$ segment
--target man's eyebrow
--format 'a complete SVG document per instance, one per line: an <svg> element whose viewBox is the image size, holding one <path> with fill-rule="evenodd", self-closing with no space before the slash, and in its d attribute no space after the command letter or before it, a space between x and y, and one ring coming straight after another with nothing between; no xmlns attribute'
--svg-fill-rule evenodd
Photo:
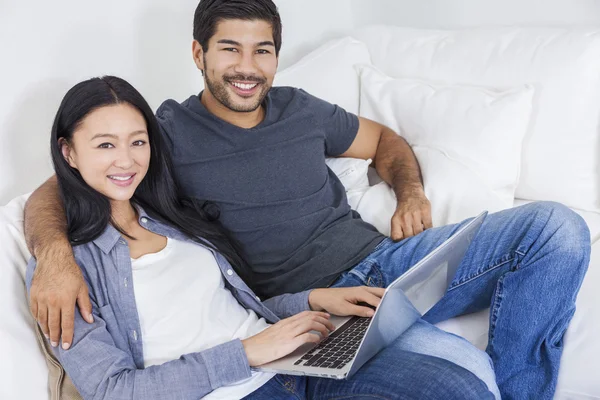
<svg viewBox="0 0 600 400"><path fill-rule="evenodd" d="M238 42L233 40L227 39L222 39L217 42L218 43L223 44L227 44L237 46L243 46ZM263 41L258 43L257 43L255 47L270 46L276 47L272 41Z"/></svg>
<svg viewBox="0 0 600 400"><path fill-rule="evenodd" d="M238 42L233 40L227 39L222 39L217 42L217 43L226 44L234 45L236 46L240 46L242 45Z"/></svg>

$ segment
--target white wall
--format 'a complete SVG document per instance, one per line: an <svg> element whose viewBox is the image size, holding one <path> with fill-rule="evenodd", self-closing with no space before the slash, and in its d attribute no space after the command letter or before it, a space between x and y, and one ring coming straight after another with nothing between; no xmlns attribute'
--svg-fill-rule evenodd
<svg viewBox="0 0 600 400"><path fill-rule="evenodd" d="M371 0L372 6L361 8L361 24L381 23L421 28L453 28L498 25L600 25L600 0L595 0Z"/></svg>
<svg viewBox="0 0 600 400"><path fill-rule="evenodd" d="M94 76L112 74L125 78L141 91L154 108L167 98L184 99L202 88L201 77L190 58L193 13L198 0L105 0L98 2L75 0L40 0L20 1L0 0L0 165L0 206L13 197L32 190L52 173L48 155L50 126L60 101L66 90L79 81ZM423 27L466 26L490 24L600 24L600 0L316 0L275 0L282 16L284 45L280 57L280 69L291 64L326 40L348 34L357 27L372 23L383 23Z"/></svg>
<svg viewBox="0 0 600 400"><path fill-rule="evenodd" d="M76 0L36 1L16 1L0 0L0 86L2 93L0 100L0 206L16 195L32 190L52 173L48 152L49 133L53 118L63 94L78 81L94 76L112 74L128 79L156 109L165 98L184 99L202 88L201 77L191 59L192 24L194 11L198 0L107 0L92 2ZM280 68L284 68L315 47L323 40L350 32L354 24L351 2L343 0L276 0L284 23L284 48L280 56ZM321 9L320 13L311 12L317 7Z"/></svg>

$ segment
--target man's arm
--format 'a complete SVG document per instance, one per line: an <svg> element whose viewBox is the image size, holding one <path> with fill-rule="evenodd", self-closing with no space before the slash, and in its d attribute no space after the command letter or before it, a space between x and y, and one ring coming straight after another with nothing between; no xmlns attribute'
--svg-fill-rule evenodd
<svg viewBox="0 0 600 400"><path fill-rule="evenodd" d="M89 322L93 322L92 310L87 287L79 266L76 264L71 246L67 237L67 226L65 214L59 194L58 183L54 175L35 191L28 200L25 207L24 223L26 241L31 254L38 260L30 292L30 309L45 335L50 338L52 344L55 348L60 341L62 333L63 347L69 347L72 342L75 304L79 305L81 315Z"/></svg>
<svg viewBox="0 0 600 400"><path fill-rule="evenodd" d="M431 210L431 205L424 192L423 183L418 161L408 143L400 136L390 129L380 124L365 118L359 118L359 129L356 137L348 150L340 156L367 159L372 159L379 176L393 188L397 198L397 208L392 218L391 231L392 240L398 240L419 234L425 229L432 227Z"/></svg>

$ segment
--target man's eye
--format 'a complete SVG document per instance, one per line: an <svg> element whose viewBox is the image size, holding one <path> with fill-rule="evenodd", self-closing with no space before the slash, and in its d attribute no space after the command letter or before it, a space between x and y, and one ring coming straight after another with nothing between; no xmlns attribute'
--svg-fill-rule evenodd
<svg viewBox="0 0 600 400"><path fill-rule="evenodd" d="M237 52L237 49L235 48L226 48L223 50L233 52Z"/></svg>
<svg viewBox="0 0 600 400"><path fill-rule="evenodd" d="M114 147L111 143L103 143L99 145L98 148L101 148L106 149Z"/></svg>
<svg viewBox="0 0 600 400"><path fill-rule="evenodd" d="M271 53L267 50L263 49L261 49L257 50L257 53L260 54L269 54Z"/></svg>
<svg viewBox="0 0 600 400"><path fill-rule="evenodd" d="M136 146L142 146L147 143L146 142L142 140L140 140L133 142L133 145Z"/></svg>

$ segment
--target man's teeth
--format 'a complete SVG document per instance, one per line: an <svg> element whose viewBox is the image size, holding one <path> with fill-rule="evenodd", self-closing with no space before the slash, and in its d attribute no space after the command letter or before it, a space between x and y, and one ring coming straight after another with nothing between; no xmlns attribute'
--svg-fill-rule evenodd
<svg viewBox="0 0 600 400"><path fill-rule="evenodd" d="M112 176L109 176L110 179L118 180L119 181L125 181L131 179L131 178L133 175L129 176L123 177Z"/></svg>
<svg viewBox="0 0 600 400"><path fill-rule="evenodd" d="M243 90L249 90L257 86L257 83L253 84L246 84L234 82L231 84Z"/></svg>

